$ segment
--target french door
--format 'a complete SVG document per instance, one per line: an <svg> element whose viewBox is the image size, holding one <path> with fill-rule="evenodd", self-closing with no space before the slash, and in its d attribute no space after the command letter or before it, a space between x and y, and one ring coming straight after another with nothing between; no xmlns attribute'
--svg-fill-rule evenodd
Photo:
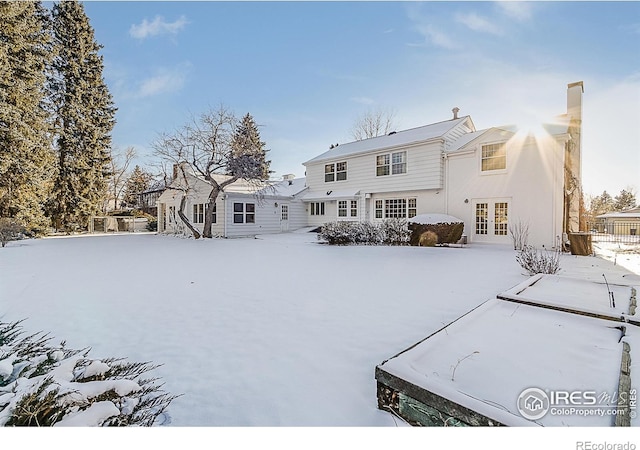
<svg viewBox="0 0 640 450"><path fill-rule="evenodd" d="M492 199L478 199L473 202L473 238L475 241L498 242L509 242L509 214L510 200L506 198L494 198Z"/></svg>

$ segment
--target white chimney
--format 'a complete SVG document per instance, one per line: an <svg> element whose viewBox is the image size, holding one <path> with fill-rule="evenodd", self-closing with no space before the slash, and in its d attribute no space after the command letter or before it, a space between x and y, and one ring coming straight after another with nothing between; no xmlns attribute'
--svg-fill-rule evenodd
<svg viewBox="0 0 640 450"><path fill-rule="evenodd" d="M295 179L295 174L286 174L282 176L283 180L284 181L290 181Z"/></svg>
<svg viewBox="0 0 640 450"><path fill-rule="evenodd" d="M461 110L457 107L455 107L452 109L453 115L453 120L458 119L458 112Z"/></svg>

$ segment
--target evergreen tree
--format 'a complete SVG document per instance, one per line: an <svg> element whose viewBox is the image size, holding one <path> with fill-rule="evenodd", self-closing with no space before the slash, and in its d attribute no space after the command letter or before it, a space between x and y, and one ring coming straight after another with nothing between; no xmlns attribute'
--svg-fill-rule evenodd
<svg viewBox="0 0 640 450"><path fill-rule="evenodd" d="M132 208L138 204L138 194L145 191L150 188L153 181L153 175L140 167L137 164L134 169L126 181L123 200L125 205Z"/></svg>
<svg viewBox="0 0 640 450"><path fill-rule="evenodd" d="M635 194L632 189L628 188L629 189L622 189L619 195L615 196L614 201L614 209L617 211L622 211L636 207L636 199Z"/></svg>
<svg viewBox="0 0 640 450"><path fill-rule="evenodd" d="M102 75L104 62L98 51L102 48L95 40L93 30L81 4L76 1L63 1L53 6L53 36L59 51L53 62L52 99L56 112L56 145L58 153L58 174L56 182L54 205L52 212L56 227L85 227L89 216L99 213L103 208L107 193L110 165L111 132L115 122L115 107Z"/></svg>
<svg viewBox="0 0 640 450"><path fill-rule="evenodd" d="M248 112L236 126L231 145L233 157L229 160L230 164L228 168L230 175L234 175L238 170L238 166L242 166L243 172L243 178L247 178L266 180L269 178L271 161L266 159L266 154L265 143L260 140L260 136L258 128L252 116ZM254 167L247 167L246 163L251 163Z"/></svg>
<svg viewBox="0 0 640 450"><path fill-rule="evenodd" d="M48 16L40 2L14 2L2 1L0 5L0 91L0 216L15 219L32 231L42 232L49 223L43 211L51 185L54 156L51 150L51 143L49 117L45 105L46 93L45 89L46 81L45 70L50 61L51 45Z"/></svg>
<svg viewBox="0 0 640 450"><path fill-rule="evenodd" d="M606 190L599 196L594 197L591 201L591 212L593 217L610 212L614 210L614 201L610 194Z"/></svg>

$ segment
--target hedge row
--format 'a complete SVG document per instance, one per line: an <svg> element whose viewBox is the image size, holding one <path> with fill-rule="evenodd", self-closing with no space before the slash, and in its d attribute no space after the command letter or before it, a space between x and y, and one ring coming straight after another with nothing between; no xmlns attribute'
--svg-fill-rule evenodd
<svg viewBox="0 0 640 450"><path fill-rule="evenodd" d="M402 219L389 219L379 223L361 222L351 222L343 221L326 223L322 226L318 235L318 239L325 241L331 245L408 245L410 233L408 230L406 220Z"/></svg>

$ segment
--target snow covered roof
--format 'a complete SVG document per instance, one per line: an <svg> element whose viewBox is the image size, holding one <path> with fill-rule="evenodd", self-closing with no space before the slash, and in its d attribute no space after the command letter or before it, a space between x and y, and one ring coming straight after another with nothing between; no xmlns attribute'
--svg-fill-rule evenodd
<svg viewBox="0 0 640 450"><path fill-rule="evenodd" d="M305 165L309 163L343 157L351 155L406 145L443 137L448 132L457 126L465 122L470 120L469 115L459 118L392 133L385 135L339 145L304 163Z"/></svg>
<svg viewBox="0 0 640 450"><path fill-rule="evenodd" d="M302 200L306 202L315 201L328 201L342 199L354 199L358 196L360 191L357 189L353 189L351 190L346 190L336 191L332 190L324 191L311 191L306 193L302 196Z"/></svg>
<svg viewBox="0 0 640 450"><path fill-rule="evenodd" d="M490 131L495 130L501 130L513 134L517 133L520 129L515 125L502 125L504 126L499 126L464 134L450 144L446 150L447 153L452 153L461 150L470 143ZM563 123L563 119L559 118L555 123L542 124L542 128L550 135L560 135L568 133L568 123Z"/></svg>
<svg viewBox="0 0 640 450"><path fill-rule="evenodd" d="M294 196L298 194L307 189L306 182L306 178L298 178L300 179L284 180L280 181L273 184L271 188L266 188L263 190L265 195L271 195L287 197Z"/></svg>
<svg viewBox="0 0 640 450"><path fill-rule="evenodd" d="M457 151L464 147L471 142L476 139L483 135L489 131L489 129L485 129L462 135L449 146L446 151L449 153Z"/></svg>
<svg viewBox="0 0 640 450"><path fill-rule="evenodd" d="M640 218L640 207L636 208L633 208L625 211L611 212L597 216L597 218L614 218L633 219Z"/></svg>
<svg viewBox="0 0 640 450"><path fill-rule="evenodd" d="M432 213L426 214L417 215L407 220L410 223L427 224L450 223L461 223L464 221L451 215L436 213Z"/></svg>

